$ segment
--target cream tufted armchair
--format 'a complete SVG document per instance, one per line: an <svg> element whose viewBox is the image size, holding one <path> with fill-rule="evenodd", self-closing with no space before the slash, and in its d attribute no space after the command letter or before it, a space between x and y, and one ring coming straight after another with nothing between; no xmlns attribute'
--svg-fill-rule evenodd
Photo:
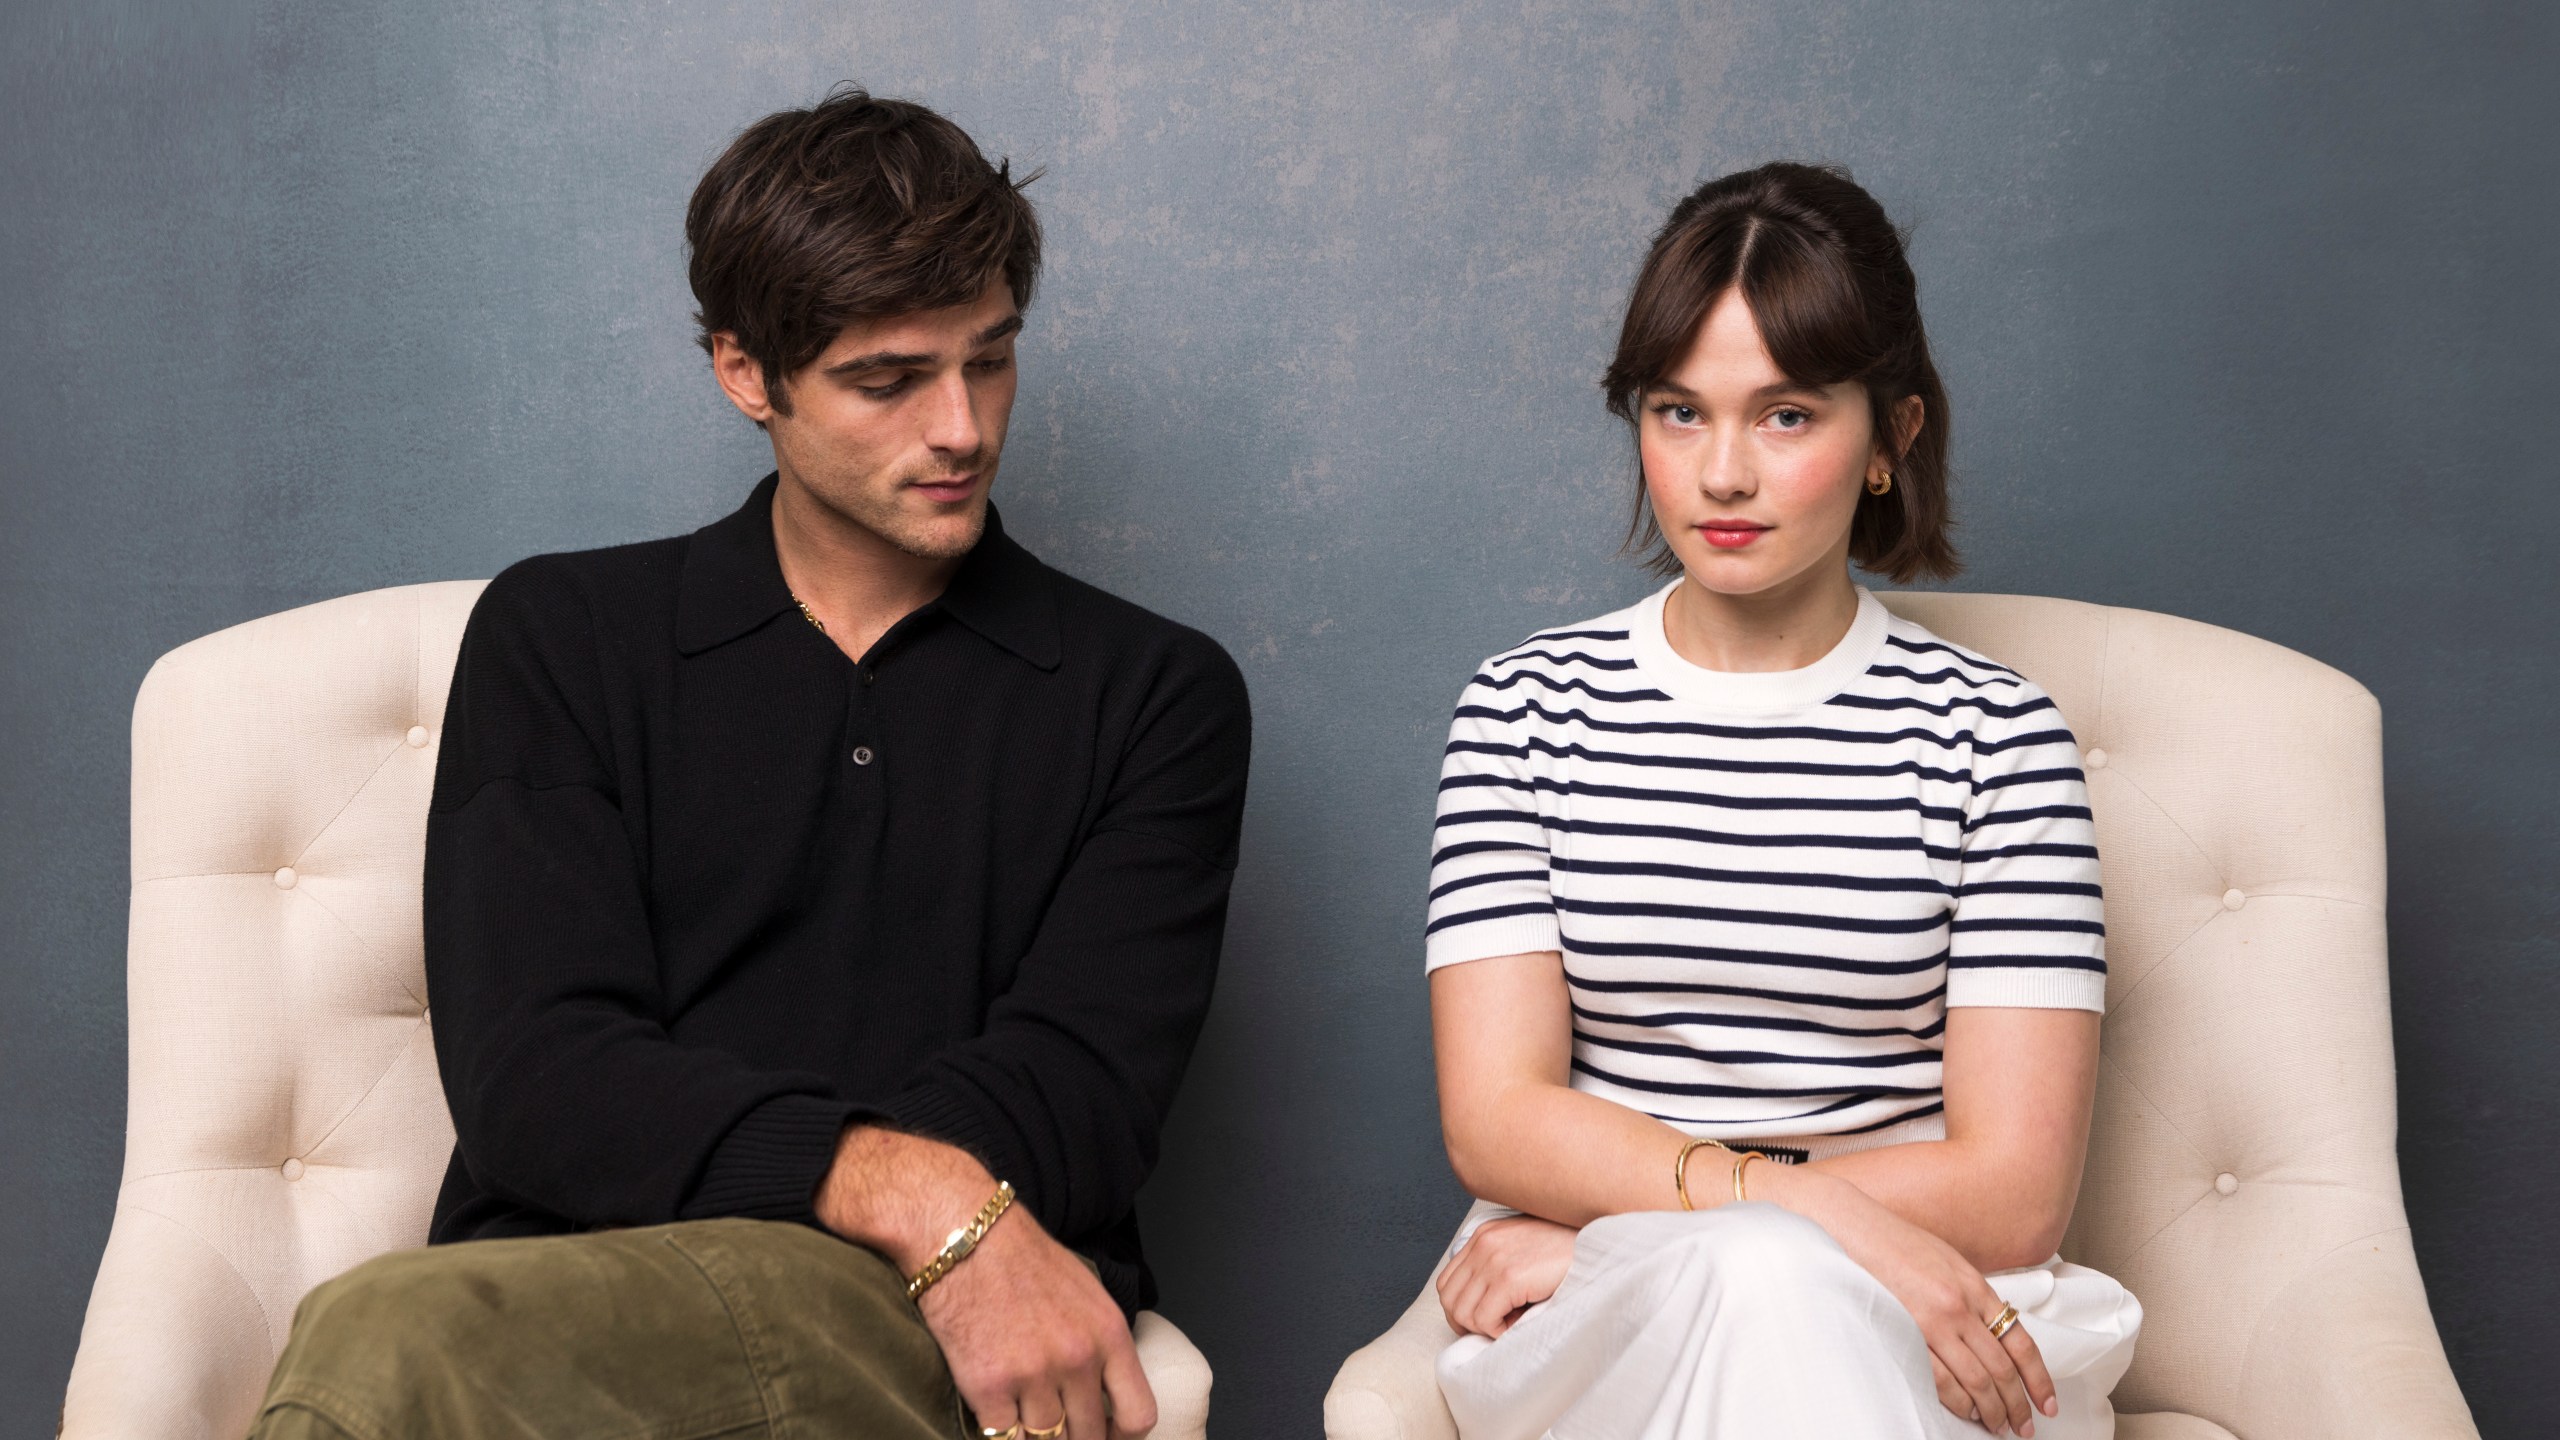
<svg viewBox="0 0 2560 1440"><path fill-rule="evenodd" d="M2114 1395L2123 1440L2320 1440L2476 1436L2431 1319L2410 1244L2396 1166L2394 1077L2385 968L2384 861L2379 711L2371 695L2344 674L2263 640L2164 615L2035 597L1908 593L1882 597L1893 610L2020 669L2051 693L2082 743L2100 838L2109 929L2109 995L2092 1150L2065 1255L2121 1278L2143 1302L2147 1320L2131 1370ZM1451 1336L1428 1285L1390 1331L1346 1361L1324 1403L1329 1440L1455 1440L1432 1364Z"/></svg>
<svg viewBox="0 0 2560 1440"><path fill-rule="evenodd" d="M63 1433L78 1440L231 1440L246 1433L300 1298L316 1284L380 1252L421 1244L453 1139L428 1032L419 904L425 815L451 666L479 581L373 591L264 618L197 640L164 656L143 683L134 714L128 1138L123 1186L68 1387ZM1138 1317L1137 1348L1158 1398L1164 1440L1201 1440L1212 1379L1206 1361L1174 1325L1149 1312Z"/></svg>

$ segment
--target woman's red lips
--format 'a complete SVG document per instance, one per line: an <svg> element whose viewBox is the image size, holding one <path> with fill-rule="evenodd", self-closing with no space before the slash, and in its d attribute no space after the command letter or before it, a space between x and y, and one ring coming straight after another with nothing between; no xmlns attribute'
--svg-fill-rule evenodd
<svg viewBox="0 0 2560 1440"><path fill-rule="evenodd" d="M1738 549L1750 544L1771 527L1751 522L1737 521L1710 521L1699 527L1710 544L1719 548Z"/></svg>

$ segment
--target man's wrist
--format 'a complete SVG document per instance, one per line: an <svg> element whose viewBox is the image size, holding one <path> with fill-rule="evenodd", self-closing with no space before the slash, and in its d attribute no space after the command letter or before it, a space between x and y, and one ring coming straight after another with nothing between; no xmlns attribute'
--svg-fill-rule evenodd
<svg viewBox="0 0 2560 1440"><path fill-rule="evenodd" d="M846 1127L828 1175L821 1184L816 1209L821 1224L841 1237L881 1253L905 1275L914 1275L940 1253L950 1232L966 1224L995 1190L996 1180L973 1156L958 1147L866 1123Z"/></svg>

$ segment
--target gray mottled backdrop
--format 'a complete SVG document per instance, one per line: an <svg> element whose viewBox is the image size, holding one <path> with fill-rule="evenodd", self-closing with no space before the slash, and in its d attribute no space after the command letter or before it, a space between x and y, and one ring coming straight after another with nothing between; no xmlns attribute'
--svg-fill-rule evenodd
<svg viewBox="0 0 2560 1440"><path fill-rule="evenodd" d="M1437 1145L1418 954L1427 820L1445 709L1480 655L1640 593L1612 549L1625 504L1625 460L1593 386L1640 243L1675 196L1707 174L1777 156L1843 160L1907 222L1954 404L1969 585L2162 609L2267 636L2348 670L2386 711L2404 1157L2419 1252L2456 1369L2493 1437L2556 1432L2554 1021L2560 474L2554 455L2560 107L2552 6L2163 0L2113 5L1619 3L1291 4L315 3L12 0L0 15L0 1212L0 1410L15 1433L49 1433L120 1167L126 711L153 656L209 629L344 591L491 572L522 554L672 533L725 512L766 465L756 434L718 401L687 330L678 218L696 173L749 119L849 78L940 106L1040 180L1053 260L1023 348L1024 383L1001 493L1013 528L1049 560L1220 636L1254 685L1261 743L1224 986L1148 1205L1170 1311L1215 1361L1223 1437L1309 1436L1330 1371L1408 1299L1461 1205Z"/></svg>

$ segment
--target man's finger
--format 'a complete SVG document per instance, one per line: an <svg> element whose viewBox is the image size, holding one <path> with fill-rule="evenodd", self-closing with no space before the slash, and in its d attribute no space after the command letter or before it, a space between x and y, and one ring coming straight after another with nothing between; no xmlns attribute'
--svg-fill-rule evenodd
<svg viewBox="0 0 2560 1440"><path fill-rule="evenodd" d="M1112 1435L1124 1437L1138 1437L1153 1429L1158 1419L1156 1400L1130 1338L1124 1337L1106 1348L1100 1377L1103 1394L1107 1401Z"/></svg>

